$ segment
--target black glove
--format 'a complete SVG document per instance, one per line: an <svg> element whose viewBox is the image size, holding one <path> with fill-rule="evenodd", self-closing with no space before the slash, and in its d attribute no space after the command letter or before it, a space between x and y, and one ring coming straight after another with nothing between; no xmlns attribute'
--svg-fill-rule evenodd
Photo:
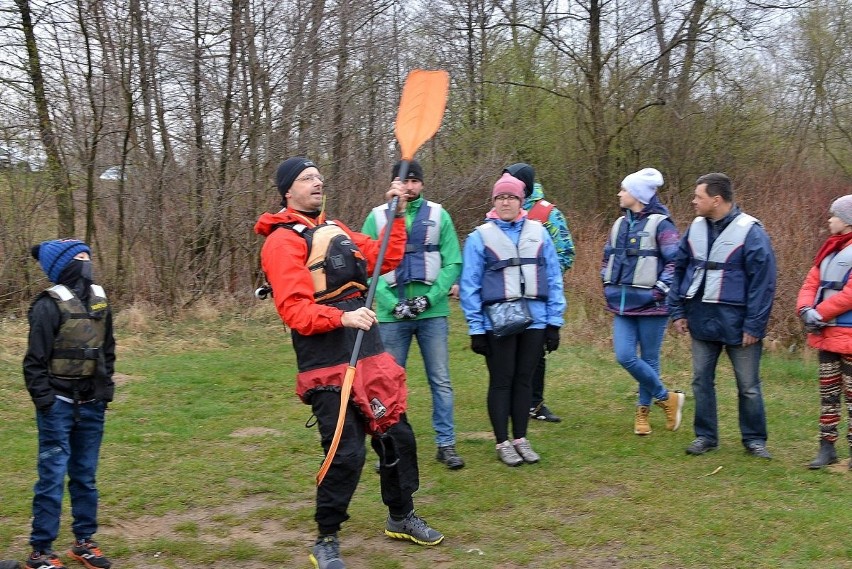
<svg viewBox="0 0 852 569"><path fill-rule="evenodd" d="M555 351L558 349L560 341L560 328L556 326L551 325L547 325L545 329L545 348L548 353Z"/></svg>
<svg viewBox="0 0 852 569"><path fill-rule="evenodd" d="M490 355L491 351L485 334L475 334L470 336L471 340L471 349L473 352L486 357Z"/></svg>
<svg viewBox="0 0 852 569"><path fill-rule="evenodd" d="M411 311L415 316L420 314L427 310L431 305L427 297L425 296L418 296L407 301Z"/></svg>
<svg viewBox="0 0 852 569"><path fill-rule="evenodd" d="M416 314L413 313L409 304L408 301L401 301L393 308L393 314L394 318L401 320L406 319L412 319L416 318Z"/></svg>

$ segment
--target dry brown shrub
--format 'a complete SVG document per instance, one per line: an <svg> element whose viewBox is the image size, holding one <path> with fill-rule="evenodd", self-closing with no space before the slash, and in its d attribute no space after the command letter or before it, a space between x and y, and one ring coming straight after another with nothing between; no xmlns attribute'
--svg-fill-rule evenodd
<svg viewBox="0 0 852 569"><path fill-rule="evenodd" d="M29 326L26 317L16 317L8 317L0 320L0 337L4 338L0 345L0 361L14 365L19 365L26 351L28 338L27 338Z"/></svg>
<svg viewBox="0 0 852 569"><path fill-rule="evenodd" d="M137 301L131 305L116 312L114 316L114 325L116 329L122 329L141 334L149 333L156 328L158 319L162 317L162 311L157 308L154 304L144 301Z"/></svg>
<svg viewBox="0 0 852 569"><path fill-rule="evenodd" d="M215 298L202 297L191 305L185 311L185 316L205 322L210 322L218 319L222 316L221 303L221 299Z"/></svg>

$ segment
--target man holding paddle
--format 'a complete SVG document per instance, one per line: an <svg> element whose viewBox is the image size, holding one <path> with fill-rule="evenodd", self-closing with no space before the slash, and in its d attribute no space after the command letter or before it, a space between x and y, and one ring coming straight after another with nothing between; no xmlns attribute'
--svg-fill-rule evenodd
<svg viewBox="0 0 852 569"><path fill-rule="evenodd" d="M395 179L386 195L392 206L385 232L390 231L389 238L379 241L351 230L339 221L327 221L323 210L324 180L313 162L303 157L293 157L281 163L276 172L276 185L282 197L284 209L275 214L265 213L259 219L254 230L267 238L261 252L262 266L272 290L277 310L291 332L298 365L297 392L302 401L312 406L327 459L318 478L315 518L319 533L309 558L317 569L345 569L340 556L337 532L349 516L347 510L366 460L365 433L371 434L372 446L379 456L382 499L389 511L385 532L389 537L414 541L422 545L437 545L445 537L416 515L412 498L419 485L415 437L406 417L405 372L383 348L369 294L365 300L368 272L378 265L383 273L394 269L402 258L406 242L405 219L406 198L402 183Z"/></svg>

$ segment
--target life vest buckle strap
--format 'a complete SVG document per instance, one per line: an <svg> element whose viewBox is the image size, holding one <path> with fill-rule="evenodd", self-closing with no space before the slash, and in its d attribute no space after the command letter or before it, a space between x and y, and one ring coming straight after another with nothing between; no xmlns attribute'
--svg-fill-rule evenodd
<svg viewBox="0 0 852 569"><path fill-rule="evenodd" d="M54 349L52 355L53 359L98 360L102 349L95 347L90 347L88 348L64 348Z"/></svg>

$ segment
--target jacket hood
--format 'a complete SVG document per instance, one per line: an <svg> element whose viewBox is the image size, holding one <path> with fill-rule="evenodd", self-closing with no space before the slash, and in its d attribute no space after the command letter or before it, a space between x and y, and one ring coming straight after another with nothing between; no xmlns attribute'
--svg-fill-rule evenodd
<svg viewBox="0 0 852 569"><path fill-rule="evenodd" d="M645 205L641 211L632 215L636 218L642 218L652 214L662 214L668 217L671 217L671 213L663 203L659 201L658 197L655 195L650 198L649 203ZM625 212L629 212L630 210L625 208Z"/></svg>
<svg viewBox="0 0 852 569"><path fill-rule="evenodd" d="M525 200L523 208L528 210L535 202L539 201L545 197L543 187L539 182L534 183L532 192L530 194Z"/></svg>
<svg viewBox="0 0 852 569"><path fill-rule="evenodd" d="M498 226L503 227L509 226L514 223L523 219L528 215L527 211L522 208L520 211L518 216L513 220L509 221L505 221L501 219L496 212L496 210L492 208L485 216L485 221L492 221L496 222Z"/></svg>

